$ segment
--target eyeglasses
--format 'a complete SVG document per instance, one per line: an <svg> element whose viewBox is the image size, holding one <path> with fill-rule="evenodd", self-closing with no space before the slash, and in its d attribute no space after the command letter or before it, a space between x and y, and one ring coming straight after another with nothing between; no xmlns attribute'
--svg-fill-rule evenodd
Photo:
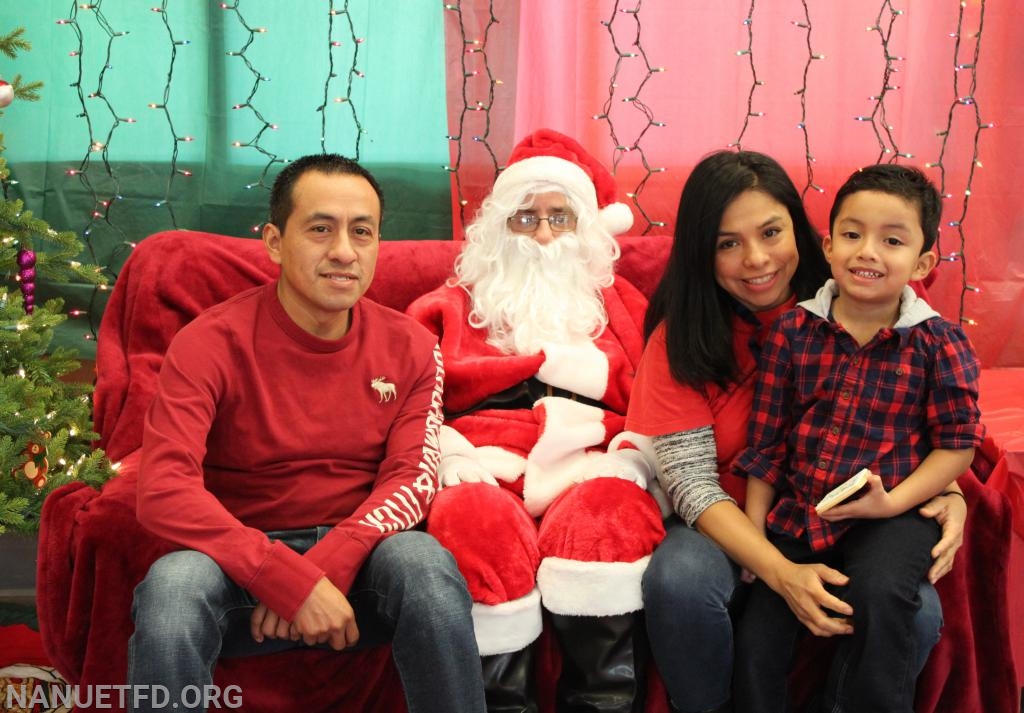
<svg viewBox="0 0 1024 713"><path fill-rule="evenodd" d="M532 213L518 212L507 219L507 225L512 232L522 234L534 234L538 229L541 221L547 221L550 230L554 233L560 233L575 230L577 223L577 216L572 213L559 213L546 217L540 217Z"/></svg>

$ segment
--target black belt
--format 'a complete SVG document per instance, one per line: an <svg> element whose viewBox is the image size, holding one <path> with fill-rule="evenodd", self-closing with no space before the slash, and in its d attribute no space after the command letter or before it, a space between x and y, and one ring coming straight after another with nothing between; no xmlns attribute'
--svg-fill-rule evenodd
<svg viewBox="0 0 1024 713"><path fill-rule="evenodd" d="M457 412L445 411L445 417L449 420L455 419L483 409L498 409L502 410L521 409L531 409L538 399L549 396L561 397L606 410L609 409L602 403L568 390L552 386L532 377L488 397L467 409Z"/></svg>

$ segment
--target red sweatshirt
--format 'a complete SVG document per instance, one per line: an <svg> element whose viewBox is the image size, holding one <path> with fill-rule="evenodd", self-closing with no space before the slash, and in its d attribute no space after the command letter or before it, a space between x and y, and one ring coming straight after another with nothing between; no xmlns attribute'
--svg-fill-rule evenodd
<svg viewBox="0 0 1024 713"><path fill-rule="evenodd" d="M341 340L325 341L302 330L285 314L272 283L245 292L205 312L180 331L170 345L161 370L158 392L146 418L139 481L138 519L160 537L211 556L232 579L289 622L317 582L324 574L345 593L371 550L384 536L419 524L436 491L437 444L444 373L435 337L408 317L363 298L353 307L350 331ZM301 528L335 524L334 530L303 556L267 538L264 531Z"/></svg>

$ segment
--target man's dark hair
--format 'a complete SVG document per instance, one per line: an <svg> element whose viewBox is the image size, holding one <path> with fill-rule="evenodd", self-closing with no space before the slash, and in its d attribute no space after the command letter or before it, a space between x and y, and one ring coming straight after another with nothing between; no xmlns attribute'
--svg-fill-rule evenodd
<svg viewBox="0 0 1024 713"><path fill-rule="evenodd" d="M293 209L293 192L295 184L303 174L313 171L328 174L354 175L364 178L371 186L377 195L380 205L381 221L383 221L384 203L382 189L371 173L354 160L337 154L325 153L307 155L293 161L285 166L275 179L271 192L270 203L270 222L282 231Z"/></svg>
<svg viewBox="0 0 1024 713"><path fill-rule="evenodd" d="M892 164L878 164L865 167L853 173L840 188L837 193L829 217L829 227L831 231L845 199L854 193L864 191L874 191L900 197L915 206L918 210L920 226L924 236L924 244L921 251L922 254L930 250L936 242L942 207L938 191L921 170L915 167Z"/></svg>

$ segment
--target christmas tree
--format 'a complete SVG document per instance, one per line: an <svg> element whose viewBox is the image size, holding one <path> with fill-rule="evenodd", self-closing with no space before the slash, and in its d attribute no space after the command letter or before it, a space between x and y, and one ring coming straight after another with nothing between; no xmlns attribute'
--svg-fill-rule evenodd
<svg viewBox="0 0 1024 713"><path fill-rule="evenodd" d="M35 288L39 279L105 284L101 268L76 261L84 247L72 232L58 232L23 208L22 201L9 199L10 173L3 155L3 136L0 132L0 328L0 530L31 532L37 530L42 502L49 492L76 479L97 487L115 473L102 452L91 447L96 436L91 427L91 385L61 379L79 367L74 350L51 347L54 328L66 319L61 299L35 304ZM0 80L0 110L16 100L37 101L40 82L24 82L18 74L11 83ZM0 38L0 52L11 59L31 48L20 28Z"/></svg>

